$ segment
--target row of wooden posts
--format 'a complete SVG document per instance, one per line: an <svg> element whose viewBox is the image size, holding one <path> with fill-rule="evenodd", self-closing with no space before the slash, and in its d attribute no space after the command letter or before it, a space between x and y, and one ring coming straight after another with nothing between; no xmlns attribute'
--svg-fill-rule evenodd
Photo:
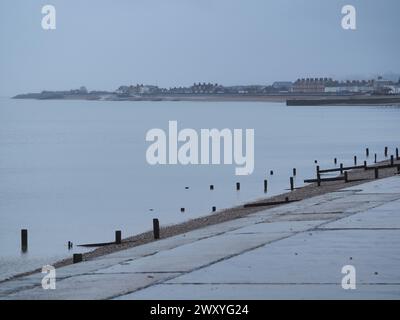
<svg viewBox="0 0 400 320"><path fill-rule="evenodd" d="M317 179L312 179L304 180L305 183L317 182L318 187L324 181L329 181L344 180L346 183L349 182L347 169L348 170L364 168L365 170L369 170L373 169L375 179L379 179L379 169L382 168L394 167L394 159L400 160L398 147L396 150L396 155L391 155L389 165L367 167L367 161L364 161L363 165L357 166L357 156L354 156L354 166L344 168L343 163L340 163L339 168L327 169L321 170L319 165L316 166L316 171ZM28 229L21 229L21 248L22 252L26 252L28 249ZM245 207L250 207L274 205L282 203L286 203L299 200L289 200L289 197L285 197L285 201L277 202L263 202L245 205ZM153 219L153 239L160 239L160 227L159 220L156 218ZM340 177L325 178L321 178L321 173L339 172L344 175ZM291 192L295 189L294 182L294 178L297 174L297 169L294 167L292 171L293 175L289 180ZM122 233L120 229L115 232L115 244L122 244ZM75 253L73 256L73 263L77 263L83 261L83 254L79 253ZM268 180L264 179L264 192L267 193L268 189ZM240 191L241 186L239 182L236 182L236 190ZM385 147L384 151L385 157L388 157L388 147ZM72 249L73 245L71 241L68 241L68 249ZM366 157L370 156L369 148L366 148ZM377 155L375 152L374 157L374 162L377 163ZM400 165L397 165L397 170L400 175ZM212 212L216 212L216 207L212 206ZM210 190L214 190L214 185L210 185ZM337 158L334 158L334 164L337 165ZM181 212L185 212L185 208L181 208ZM271 175L275 174L271 169L270 174ZM314 163L318 163L316 159Z"/></svg>
<svg viewBox="0 0 400 320"><path fill-rule="evenodd" d="M363 165L357 165L357 156L354 156L354 166L348 167L344 167L342 162L338 168L321 170L319 165L316 168L316 179L309 179L303 181L306 183L310 183L317 182L319 187L323 181L333 181L344 180L345 183L349 182L347 170L358 169L370 170L374 170L374 175L375 179L379 179L379 169L389 168L391 167L395 167L395 162L394 164L395 159L400 160L398 147L396 150L396 155L390 155L390 163L387 165L375 166L367 167L367 161L363 161ZM339 177L325 178L321 178L321 173L339 172L344 175ZM388 147L385 147L385 152L384 150L385 157L388 157ZM400 174L400 164L396 165L397 169L397 173ZM374 157L374 163L377 163L377 155L375 152ZM366 148L366 156L369 157L369 148ZM337 158L335 158L333 163L337 164Z"/></svg>

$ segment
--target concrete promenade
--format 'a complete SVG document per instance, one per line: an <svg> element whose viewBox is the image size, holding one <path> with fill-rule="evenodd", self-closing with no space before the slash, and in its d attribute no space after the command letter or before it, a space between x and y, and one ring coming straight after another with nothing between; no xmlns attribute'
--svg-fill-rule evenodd
<svg viewBox="0 0 400 320"><path fill-rule="evenodd" d="M110 254L88 261L57 269L56 290L43 290L41 284L43 274L39 273L0 283L0 299L311 299L400 299L400 176L394 176L258 212L239 219L233 220ZM341 271L344 265L353 265L356 270L356 290L344 290L341 285L343 275Z"/></svg>

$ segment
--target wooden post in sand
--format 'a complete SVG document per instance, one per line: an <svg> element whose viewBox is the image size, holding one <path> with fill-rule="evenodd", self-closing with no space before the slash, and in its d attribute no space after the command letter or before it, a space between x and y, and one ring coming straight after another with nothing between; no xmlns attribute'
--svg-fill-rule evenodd
<svg viewBox="0 0 400 320"><path fill-rule="evenodd" d="M366 157L369 157L369 148L366 148Z"/></svg>
<svg viewBox="0 0 400 320"><path fill-rule="evenodd" d="M393 166L394 166L394 157L392 154L390 160L390 165Z"/></svg>
<svg viewBox="0 0 400 320"><path fill-rule="evenodd" d="M293 168L293 176L296 176L297 174L297 169L295 168Z"/></svg>
<svg viewBox="0 0 400 320"><path fill-rule="evenodd" d="M214 185L210 185L210 190L214 190Z"/></svg>
<svg viewBox="0 0 400 320"><path fill-rule="evenodd" d="M337 158L334 158L334 164L337 165Z"/></svg>
<svg viewBox="0 0 400 320"><path fill-rule="evenodd" d="M239 191L240 189L240 184L238 181L236 184L236 190Z"/></svg>
<svg viewBox="0 0 400 320"><path fill-rule="evenodd" d="M374 163L377 163L377 155L375 152L374 157Z"/></svg>
<svg viewBox="0 0 400 320"><path fill-rule="evenodd" d="M396 160L399 160L399 150L400 149L396 148Z"/></svg>
<svg viewBox="0 0 400 320"><path fill-rule="evenodd" d="M122 239L121 232L122 231L119 230L115 231L115 243L117 244L121 244Z"/></svg>
<svg viewBox="0 0 400 320"><path fill-rule="evenodd" d="M21 248L22 252L26 252L28 249L28 230L26 229L22 229L21 232Z"/></svg>
<svg viewBox="0 0 400 320"><path fill-rule="evenodd" d="M344 173L344 177L345 183L346 183L350 182L348 180L348 173L346 170Z"/></svg>
<svg viewBox="0 0 400 320"><path fill-rule="evenodd" d="M364 170L367 170L367 161L364 161Z"/></svg>
<svg viewBox="0 0 400 320"><path fill-rule="evenodd" d="M268 186L268 182L265 178L264 183L264 193L267 193Z"/></svg>
<svg viewBox="0 0 400 320"><path fill-rule="evenodd" d="M340 173L343 174L343 163L341 163L340 166Z"/></svg>
<svg viewBox="0 0 400 320"><path fill-rule="evenodd" d="M293 177L290 177L290 190L293 191L294 189L294 181Z"/></svg>
<svg viewBox="0 0 400 320"><path fill-rule="evenodd" d="M216 206L213 206L212 208L212 212L216 212Z"/></svg>
<svg viewBox="0 0 400 320"><path fill-rule="evenodd" d="M385 147L385 149L384 154L386 158L388 155L388 147Z"/></svg>
<svg viewBox="0 0 400 320"><path fill-rule="evenodd" d="M159 220L155 218L154 220L153 218L153 231L154 239L159 239L160 237Z"/></svg>

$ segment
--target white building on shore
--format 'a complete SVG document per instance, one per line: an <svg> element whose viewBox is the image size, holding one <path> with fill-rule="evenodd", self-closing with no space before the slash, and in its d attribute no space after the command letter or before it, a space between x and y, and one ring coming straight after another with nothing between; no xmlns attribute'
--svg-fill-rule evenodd
<svg viewBox="0 0 400 320"><path fill-rule="evenodd" d="M345 81L341 82L335 81L326 85L325 89L325 93L341 94L348 93L357 93L361 94L372 93L374 90L374 82L373 80L365 81L366 80L359 81L353 80L355 81Z"/></svg>

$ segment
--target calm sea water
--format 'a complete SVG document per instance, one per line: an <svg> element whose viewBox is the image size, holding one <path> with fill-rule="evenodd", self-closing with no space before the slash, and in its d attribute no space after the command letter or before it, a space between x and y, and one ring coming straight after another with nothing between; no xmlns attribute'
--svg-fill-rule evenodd
<svg viewBox="0 0 400 320"><path fill-rule="evenodd" d="M134 102L13 100L2 98L0 102L0 279L50 263L84 250L76 244L113 241L115 230L122 230L123 237L152 229L152 218L157 217L162 225L176 223L210 213L212 206L222 209L264 196L263 179L269 178L269 195L281 193L287 189L293 166L297 168L296 186L302 185L302 180L313 176L315 169L314 160L318 160L321 167L332 166L334 157L348 165L352 164L353 155L358 155L360 162L364 160L365 146L382 159L385 145L391 150L400 145L400 109L393 107L288 107L279 103L212 102ZM234 176L234 165L162 166L149 166L144 155L149 144L145 140L146 131L153 128L168 130L168 120L177 120L179 128L219 128L255 128L255 170L251 176L241 177ZM20 231L23 227L29 229L29 252L20 253ZM68 250L67 241L75 243L74 250ZM235 190L235 182L241 182L241 192ZM215 185L214 192L209 190L210 183ZM274 176L269 176L269 170L274 170ZM185 213L180 212L181 207L187 208Z"/></svg>

